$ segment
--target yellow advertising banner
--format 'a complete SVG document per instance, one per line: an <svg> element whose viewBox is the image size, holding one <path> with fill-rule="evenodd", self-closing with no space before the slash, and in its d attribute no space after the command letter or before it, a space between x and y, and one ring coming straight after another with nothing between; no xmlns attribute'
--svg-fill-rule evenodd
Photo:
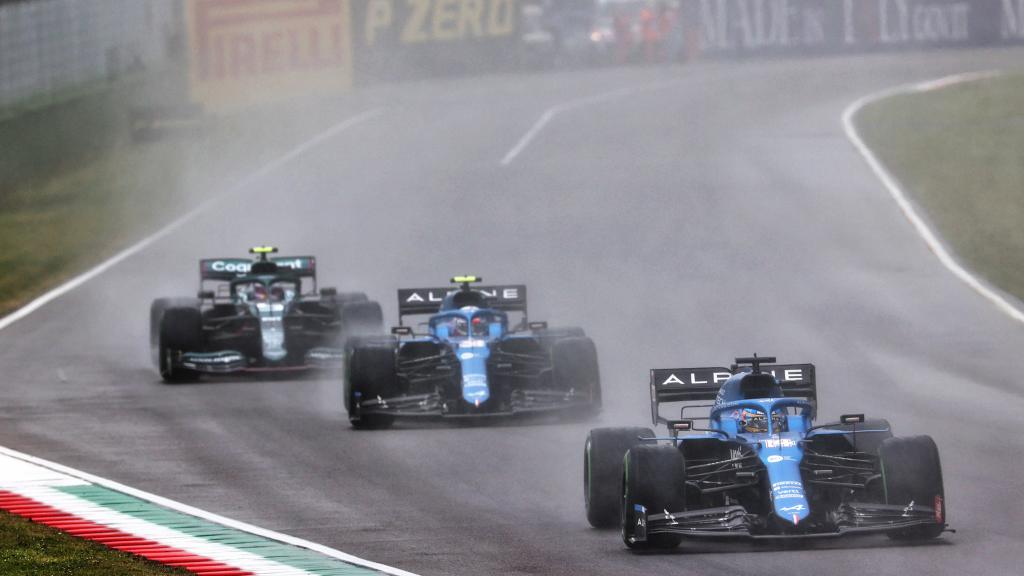
<svg viewBox="0 0 1024 576"><path fill-rule="evenodd" d="M189 35L190 57L189 83L191 99L208 111L216 112L296 98L321 97L341 94L351 89L353 78L353 47L349 0L186 0L186 18Z"/></svg>

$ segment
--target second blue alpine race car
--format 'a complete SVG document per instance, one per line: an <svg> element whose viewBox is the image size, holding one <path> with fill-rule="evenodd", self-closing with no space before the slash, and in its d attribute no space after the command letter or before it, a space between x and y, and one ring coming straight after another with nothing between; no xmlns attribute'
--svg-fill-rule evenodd
<svg viewBox="0 0 1024 576"><path fill-rule="evenodd" d="M357 338L346 352L345 404L351 424L357 428L380 428L390 426L399 417L465 418L551 412L590 414L600 409L601 391L596 347L580 328L549 329L545 322L530 322L527 318L526 287L521 285L473 287L481 279L470 276L451 279L459 287L399 290L399 326L393 329L390 337ZM403 323L405 316L428 315L427 332L419 335ZM519 322L512 326L509 314L517 314Z"/></svg>
<svg viewBox="0 0 1024 576"><path fill-rule="evenodd" d="M595 527L620 526L624 544L631 549L674 548L685 538L822 538L861 533L885 533L895 539L917 540L934 538L947 530L944 488L938 450L930 436L894 437L887 420L866 420L863 414L847 414L834 423L814 424L817 397L814 365L772 365L776 358L738 358L732 367L657 369L650 371L652 421L668 426L668 434L658 437L650 428L601 428L590 431L584 453L584 492L588 521ZM666 419L659 413L662 403L682 403L678 418ZM694 408L709 409L704 417L686 417Z"/></svg>

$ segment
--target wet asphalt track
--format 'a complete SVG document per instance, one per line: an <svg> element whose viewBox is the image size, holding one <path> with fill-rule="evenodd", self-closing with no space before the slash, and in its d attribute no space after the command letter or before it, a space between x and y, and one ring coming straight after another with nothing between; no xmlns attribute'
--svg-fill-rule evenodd
<svg viewBox="0 0 1024 576"><path fill-rule="evenodd" d="M440 574L934 574L1017 574L1024 531L1020 418L1024 403L1024 327L1007 318L940 267L840 131L840 113L856 97L892 85L970 70L1024 66L1024 51L1005 50L712 64L670 69L604 70L437 83L382 90L352 108L384 105L385 113L332 139L245 190L245 204L224 203L142 253L0 334L0 443L207 509L427 575ZM932 433L942 452L950 521L961 531L928 546L893 546L883 536L789 548L741 545L685 546L680 554L638 556L624 551L616 533L590 530L581 507L581 448L589 424L411 428L357 434L345 422L339 381L218 382L172 387L161 385L149 364L146 306L157 295L193 292L197 258L235 254L266 242L319 257L322 278L381 300L394 321L394 288L441 283L454 273L477 273L492 281L529 283L534 318L584 326L599 344L605 389L605 424L643 424L648 413L646 371L653 366L724 364L738 354L776 354L784 361L817 363L823 416L855 411L891 418L898 434ZM498 162L548 107L624 87L638 87L632 96L595 103L560 114L508 168Z"/></svg>

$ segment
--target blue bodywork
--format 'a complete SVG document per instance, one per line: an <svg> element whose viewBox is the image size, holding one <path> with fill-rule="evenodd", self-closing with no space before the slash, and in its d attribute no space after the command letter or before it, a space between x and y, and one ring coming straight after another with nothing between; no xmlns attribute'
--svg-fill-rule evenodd
<svg viewBox="0 0 1024 576"><path fill-rule="evenodd" d="M684 536L776 538L785 537L831 537L853 532L899 531L943 522L941 511L921 502L909 506L887 504L876 446L892 434L885 421L867 422L861 414L842 416L840 422L815 426L817 393L813 365L763 365L775 358L739 358L732 368L682 368L651 371L652 414L655 424L667 424L672 436L644 440L670 442L683 454L685 506L670 510L659 504L650 511L639 501L631 507L636 517L623 531L627 544L645 541L651 534L671 534ZM665 403L685 403L677 420L663 418L658 410ZM687 418L687 409L708 408L706 418ZM707 420L707 426L697 427L694 420Z"/></svg>
<svg viewBox="0 0 1024 576"><path fill-rule="evenodd" d="M530 333L510 333L508 313L487 307L483 298L466 298L467 291L458 291L447 294L440 305L440 312L430 317L428 323L428 335L406 340L402 344L413 342L431 342L445 344L453 350L461 368L461 396L466 403L478 408L492 398L488 372L488 362L493 344L503 339L532 338Z"/></svg>
<svg viewBox="0 0 1024 576"><path fill-rule="evenodd" d="M812 425L815 407L809 400L783 397L781 386L777 387L777 397L763 398L746 398L742 392L744 379L755 375L743 372L732 376L723 384L709 418L709 429L722 431L726 437L748 443L754 450L767 472L771 498L775 513L782 521L796 525L810 514L810 507L803 485L800 469L803 453L801 444ZM744 430L745 423L744 416L752 413L766 415L764 420L765 430L756 432ZM683 442L702 437L698 435L680 437L678 441ZM723 435L709 432L704 435L718 438Z"/></svg>
<svg viewBox="0 0 1024 576"><path fill-rule="evenodd" d="M459 277L452 280L461 287L410 289L398 290L400 321L409 316L428 316L425 333L418 334L403 324L393 329L390 341L366 342L349 350L354 368L347 372L347 398L350 420L359 424L365 418L420 417L475 417L595 409L600 406L600 384L594 343L578 328L549 329L545 322L528 322L525 285L471 286L481 280L475 277ZM360 366L375 366L372 373Z"/></svg>

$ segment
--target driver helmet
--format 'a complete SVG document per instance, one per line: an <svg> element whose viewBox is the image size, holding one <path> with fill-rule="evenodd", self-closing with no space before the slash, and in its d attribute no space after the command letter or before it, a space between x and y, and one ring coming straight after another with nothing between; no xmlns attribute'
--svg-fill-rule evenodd
<svg viewBox="0 0 1024 576"><path fill-rule="evenodd" d="M741 430L750 433L767 433L768 429L767 420L763 412L756 410L748 409L744 409L739 416ZM774 410L771 415L772 428L775 433L788 431L788 423L785 412L781 410Z"/></svg>
<svg viewBox="0 0 1024 576"><path fill-rule="evenodd" d="M263 302L267 301L268 297L268 292L265 286L257 283L253 285L250 291L249 296L250 300L254 302Z"/></svg>
<svg viewBox="0 0 1024 576"><path fill-rule="evenodd" d="M763 412L758 410L744 409L739 416L739 427L742 432L753 433L768 433L768 428L767 418Z"/></svg>

